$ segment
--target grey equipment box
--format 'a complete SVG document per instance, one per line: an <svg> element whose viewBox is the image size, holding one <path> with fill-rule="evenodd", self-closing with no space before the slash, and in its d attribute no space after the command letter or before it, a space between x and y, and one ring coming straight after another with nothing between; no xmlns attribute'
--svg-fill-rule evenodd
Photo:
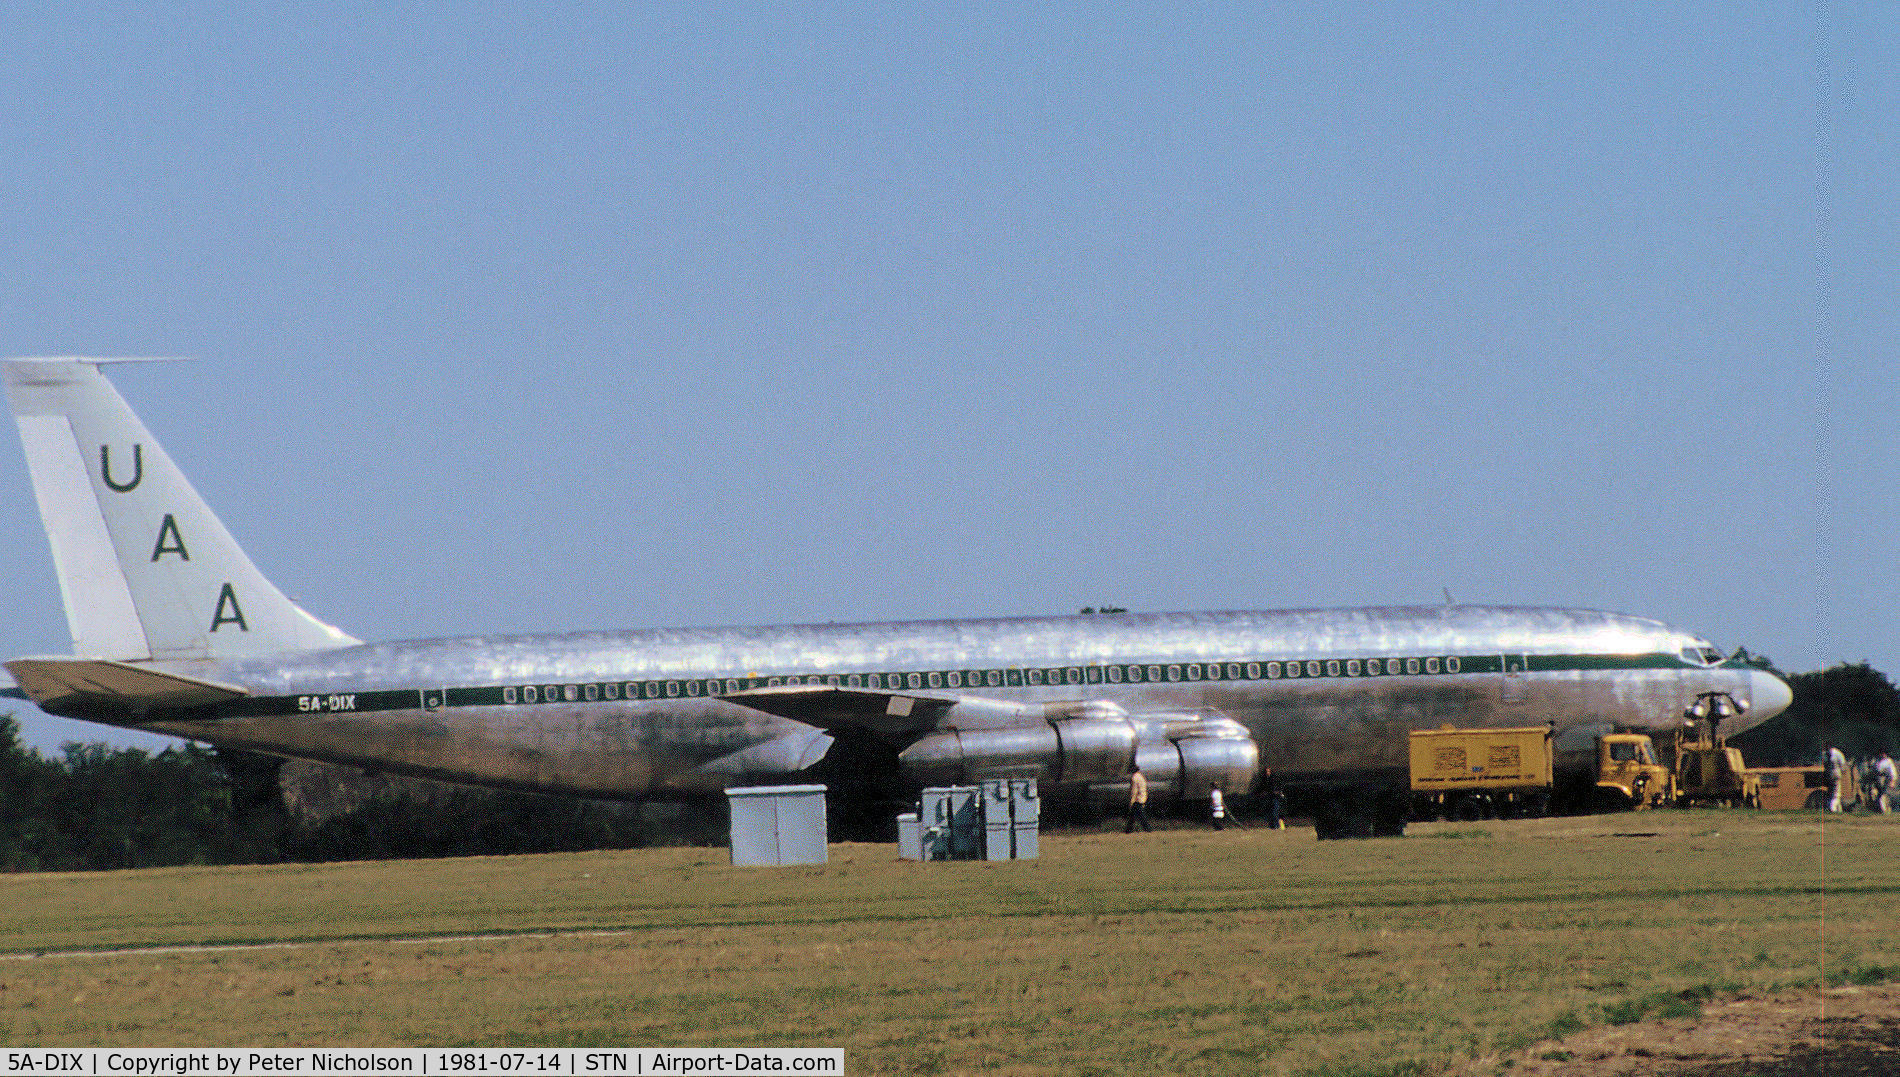
<svg viewBox="0 0 1900 1077"><path fill-rule="evenodd" d="M898 846L900 859L916 861L923 859L921 829L917 812L899 814L896 818L898 830Z"/></svg>
<svg viewBox="0 0 1900 1077"><path fill-rule="evenodd" d="M988 779L981 782L984 829L984 858L992 861L1013 859L1013 845L1010 780L1006 779Z"/></svg>
<svg viewBox="0 0 1900 1077"><path fill-rule="evenodd" d="M1032 859L1038 856L1040 806L1035 779L986 779L978 785L924 788L917 815L897 815L900 858L928 860L987 859L991 860Z"/></svg>
<svg viewBox="0 0 1900 1077"><path fill-rule="evenodd" d="M732 863L736 866L771 866L826 863L828 834L823 785L730 788L726 790L731 818L730 834Z"/></svg>
<svg viewBox="0 0 1900 1077"><path fill-rule="evenodd" d="M1038 856L1039 804L1035 779L987 779L982 784L982 802L984 817L984 854L988 860L1032 859Z"/></svg>
<svg viewBox="0 0 1900 1077"><path fill-rule="evenodd" d="M1012 828L1012 856L1017 859L1033 859L1038 857L1040 805L1036 780L1032 778L1009 778Z"/></svg>
<svg viewBox="0 0 1900 1077"><path fill-rule="evenodd" d="M923 860L958 860L979 858L983 828L978 786L950 786L924 789L920 803L921 851Z"/></svg>

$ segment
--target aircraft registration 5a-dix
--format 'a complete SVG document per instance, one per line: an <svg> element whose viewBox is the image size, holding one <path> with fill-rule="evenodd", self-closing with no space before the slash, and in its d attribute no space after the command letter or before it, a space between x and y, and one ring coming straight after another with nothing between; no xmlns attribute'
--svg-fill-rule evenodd
<svg viewBox="0 0 1900 1077"><path fill-rule="evenodd" d="M1051 805L1125 803L1130 773L1139 765L1155 800L1205 799L1216 782L1231 796L1255 789L1267 767L1295 805L1317 812L1325 834L1390 834L1404 827L1407 731L1440 726L1552 726L1560 764L1584 760L1597 733L1671 728L1700 693L1725 692L1745 711L1726 731L1748 729L1787 707L1791 691L1774 673L1656 620L1589 610L1461 605L1054 617L505 635L366 644L315 618L268 583L101 372L101 358L6 359L5 379L60 582L76 655L6 661L23 695L53 714L289 757L486 786L624 800L713 798L732 785L823 780L842 801L887 807L923 786L1002 776L1036 777Z"/></svg>

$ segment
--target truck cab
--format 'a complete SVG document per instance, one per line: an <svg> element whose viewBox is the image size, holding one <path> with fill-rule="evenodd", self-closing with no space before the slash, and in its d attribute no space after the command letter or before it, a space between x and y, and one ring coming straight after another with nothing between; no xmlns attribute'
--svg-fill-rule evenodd
<svg viewBox="0 0 1900 1077"><path fill-rule="evenodd" d="M1599 809L1608 810L1642 809L1674 803L1676 794L1672 771L1658 762L1651 737L1644 734L1613 734L1599 736L1597 743L1596 793Z"/></svg>

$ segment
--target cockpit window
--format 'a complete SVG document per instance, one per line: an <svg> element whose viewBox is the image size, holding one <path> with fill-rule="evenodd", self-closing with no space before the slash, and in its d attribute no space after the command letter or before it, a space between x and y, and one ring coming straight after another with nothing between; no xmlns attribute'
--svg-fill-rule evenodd
<svg viewBox="0 0 1900 1077"><path fill-rule="evenodd" d="M1636 745L1628 742L1620 742L1610 745L1610 753L1612 761L1621 762L1630 762L1636 760Z"/></svg>
<svg viewBox="0 0 1900 1077"><path fill-rule="evenodd" d="M1682 648L1679 653L1681 658L1686 662L1701 666L1710 666L1719 665L1724 659L1722 653L1715 647L1705 644L1699 644Z"/></svg>

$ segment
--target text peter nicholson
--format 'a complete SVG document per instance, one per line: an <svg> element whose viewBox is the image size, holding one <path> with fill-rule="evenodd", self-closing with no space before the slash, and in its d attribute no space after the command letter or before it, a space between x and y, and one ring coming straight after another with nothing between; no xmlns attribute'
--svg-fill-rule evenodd
<svg viewBox="0 0 1900 1077"><path fill-rule="evenodd" d="M677 1075L788 1074L836 1077L845 1073L843 1048L711 1048L461 1049L367 1048L261 1049L58 1049L0 1048L0 1075L74 1075L117 1077L238 1077L259 1074L323 1077L352 1074L414 1074L447 1077L525 1077L586 1074Z"/></svg>

